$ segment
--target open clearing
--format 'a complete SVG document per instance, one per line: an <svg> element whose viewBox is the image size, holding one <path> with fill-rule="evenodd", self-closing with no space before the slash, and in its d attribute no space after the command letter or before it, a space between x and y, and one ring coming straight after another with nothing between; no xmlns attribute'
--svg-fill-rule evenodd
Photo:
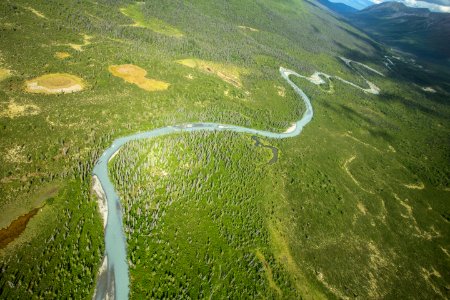
<svg viewBox="0 0 450 300"><path fill-rule="evenodd" d="M72 74L62 73L55 73L51 74L48 74L26 81L25 85L25 89L27 92L34 93L52 94L77 92L83 90L85 86L84 80Z"/></svg>
<svg viewBox="0 0 450 300"><path fill-rule="evenodd" d="M69 53L65 52L56 52L55 55L55 57L59 59L63 59L67 58L71 56Z"/></svg>
<svg viewBox="0 0 450 300"><path fill-rule="evenodd" d="M167 90L170 84L165 82L147 78L145 76L147 75L147 71L135 65L129 64L125 64L123 65L112 65L107 69L115 76L121 78L127 82L132 83L145 90L150 91L158 91Z"/></svg>
<svg viewBox="0 0 450 300"><path fill-rule="evenodd" d="M83 37L83 43L81 44L76 44L72 43L66 44L75 50L80 52L83 51L83 47L84 47L91 44L91 39L94 37L84 34Z"/></svg>
<svg viewBox="0 0 450 300"><path fill-rule="evenodd" d="M237 26L242 29L247 30L254 32L259 32L259 30L251 27L240 25L241 26Z"/></svg>
<svg viewBox="0 0 450 300"><path fill-rule="evenodd" d="M45 15L41 12L31 7L26 7L27 10L31 12L35 15L40 18L47 19Z"/></svg>
<svg viewBox="0 0 450 300"><path fill-rule="evenodd" d="M12 100L8 103L8 105L4 110L0 110L0 117L5 117L13 119L17 117L36 115L40 112L40 108L37 106L33 104L19 104Z"/></svg>
<svg viewBox="0 0 450 300"><path fill-rule="evenodd" d="M0 81L2 81L7 78L11 75L11 71L7 69L4 69L0 68Z"/></svg>
<svg viewBox="0 0 450 300"><path fill-rule="evenodd" d="M242 87L242 84L240 76L247 73L246 69L241 68L231 65L227 65L206 61L198 59L183 59L176 62L188 67L198 69L204 72L216 75L226 82L229 83L238 88Z"/></svg>
<svg viewBox="0 0 450 300"><path fill-rule="evenodd" d="M183 36L183 33L176 28L159 19L155 18L146 18L142 12L141 7L145 2L139 2L120 9L121 13L128 17L132 19L135 23L130 26L137 27L146 28L158 33L169 36L179 38Z"/></svg>

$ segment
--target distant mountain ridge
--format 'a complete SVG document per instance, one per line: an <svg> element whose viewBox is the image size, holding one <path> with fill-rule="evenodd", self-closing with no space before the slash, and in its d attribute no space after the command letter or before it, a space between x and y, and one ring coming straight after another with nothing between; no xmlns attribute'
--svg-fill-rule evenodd
<svg viewBox="0 0 450 300"><path fill-rule="evenodd" d="M384 43L397 47L404 51L429 58L438 59L450 59L450 14L432 12L425 8L412 8L398 2L385 2L380 4L374 5L352 14L346 14L351 23Z"/></svg>
<svg viewBox="0 0 450 300"><path fill-rule="evenodd" d="M331 10L335 12L345 16L351 14L355 13L358 11L357 9L342 3L337 3L326 0L318 0L318 2Z"/></svg>
<svg viewBox="0 0 450 300"><path fill-rule="evenodd" d="M370 6L374 4L372 1L368 0L339 0L339 2L345 5L353 8L357 10L360 10ZM333 2L331 3L336 3L334 2Z"/></svg>

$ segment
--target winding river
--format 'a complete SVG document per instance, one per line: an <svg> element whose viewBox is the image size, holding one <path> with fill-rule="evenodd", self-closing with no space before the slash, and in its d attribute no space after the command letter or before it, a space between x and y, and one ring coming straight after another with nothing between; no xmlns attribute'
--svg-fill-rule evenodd
<svg viewBox="0 0 450 300"><path fill-rule="evenodd" d="M99 197L99 203L100 209L103 213L105 230L105 255L102 267L99 272L94 299L128 299L129 291L129 274L126 250L126 240L123 229L120 199L108 174L108 163L121 147L130 141L153 138L179 132L210 131L231 131L276 139L289 138L299 135L303 129L313 118L313 109L309 98L288 76L294 76L305 79L316 85L325 84L324 77L329 80L333 78L341 81L367 93L378 94L379 88L359 74L370 87L365 89L340 77L318 72L307 78L293 71L280 67L279 71L281 75L302 99L306 108L301 118L283 133L278 133L232 125L213 123L200 123L176 125L138 133L116 139L109 148L105 150L97 162L93 170L94 180L94 189ZM352 68L350 63L356 63L371 71L383 76L381 73L361 63L340 57L342 61Z"/></svg>

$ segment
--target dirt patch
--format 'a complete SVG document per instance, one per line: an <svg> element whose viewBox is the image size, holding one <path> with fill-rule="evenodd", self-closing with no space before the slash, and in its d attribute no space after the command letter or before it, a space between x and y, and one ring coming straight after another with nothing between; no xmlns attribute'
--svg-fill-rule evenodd
<svg viewBox="0 0 450 300"><path fill-rule="evenodd" d="M25 90L30 93L56 94L63 93L69 93L78 92L84 89L85 85L84 81L79 77L70 74L64 73L54 73L52 74L48 74L26 81L25 86Z"/></svg>
<svg viewBox="0 0 450 300"><path fill-rule="evenodd" d="M3 229L0 230L0 249L4 248L24 231L30 219L38 212L40 208L36 208L31 211L25 215L21 216L12 222L7 228Z"/></svg>
<svg viewBox="0 0 450 300"><path fill-rule="evenodd" d="M259 30L251 27L245 26L239 25L241 26L237 26L242 29L247 30L254 32L259 32Z"/></svg>
<svg viewBox="0 0 450 300"><path fill-rule="evenodd" d="M211 62L198 59L184 59L176 61L176 62L182 65L192 68L198 69L206 73L213 74L217 76L226 82L238 88L242 88L242 84L240 76L247 73L245 69L230 65L226 65L218 63Z"/></svg>
<svg viewBox="0 0 450 300"><path fill-rule="evenodd" d="M40 113L40 108L37 106L33 104L19 104L12 100L11 100L6 108L0 111L0 117L5 117L13 119L17 117L36 115Z"/></svg>
<svg viewBox="0 0 450 300"><path fill-rule="evenodd" d="M65 52L56 52L54 56L57 58L63 60L61 59L65 59L71 56L69 53Z"/></svg>
<svg viewBox="0 0 450 300"><path fill-rule="evenodd" d="M127 82L132 83L145 90L150 91L158 91L167 90L170 84L165 82L147 78L146 79L147 71L137 66L130 64L126 64L122 65L113 65L108 68L109 72L110 72L115 76L121 78Z"/></svg>
<svg viewBox="0 0 450 300"><path fill-rule="evenodd" d="M7 78L11 76L11 71L7 69L0 68L0 82Z"/></svg>

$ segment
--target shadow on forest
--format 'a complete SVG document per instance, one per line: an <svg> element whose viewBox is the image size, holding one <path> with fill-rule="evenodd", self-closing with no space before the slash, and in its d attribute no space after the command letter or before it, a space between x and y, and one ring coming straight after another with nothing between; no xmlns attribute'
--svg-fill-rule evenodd
<svg viewBox="0 0 450 300"><path fill-rule="evenodd" d="M381 138L389 142L393 141L393 136L383 129L388 127L389 131L398 131L398 127L392 124L388 123L383 120L379 120L373 119L357 111L352 108L342 104L338 104L339 106L337 107L326 102L321 104L327 109L333 111L337 115L341 116L344 119L348 119L354 122L369 132L373 136L377 138Z"/></svg>
<svg viewBox="0 0 450 300"><path fill-rule="evenodd" d="M382 92L378 98L379 101L394 102L400 103L401 104L410 109L414 110L418 110L422 112L423 113L431 115L435 117L445 118L446 116L442 113L439 111L432 109L427 106L417 102L413 101L392 93L386 92Z"/></svg>

